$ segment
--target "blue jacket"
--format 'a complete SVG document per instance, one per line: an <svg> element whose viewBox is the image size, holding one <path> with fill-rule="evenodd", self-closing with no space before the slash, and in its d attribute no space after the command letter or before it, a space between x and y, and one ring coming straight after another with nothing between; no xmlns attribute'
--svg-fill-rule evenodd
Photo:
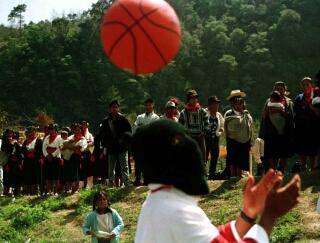
<svg viewBox="0 0 320 243"><path fill-rule="evenodd" d="M120 241L120 234L124 227L124 225L123 221L121 217L115 209L110 208L112 212L112 218L114 229L113 227L112 234L113 232L116 236L112 241L111 239L110 243L119 243ZM97 231L97 213L96 211L92 211L92 212L88 214L83 225L83 232L86 236L87 234L87 232L91 230L93 231ZM92 237L92 243L98 243L98 241L96 237Z"/></svg>

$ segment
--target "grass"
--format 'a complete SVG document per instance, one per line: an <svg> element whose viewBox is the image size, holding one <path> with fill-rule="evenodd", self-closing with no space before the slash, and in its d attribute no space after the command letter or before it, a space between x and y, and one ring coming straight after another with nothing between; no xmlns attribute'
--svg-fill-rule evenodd
<svg viewBox="0 0 320 243"><path fill-rule="evenodd" d="M137 220L141 206L147 195L147 187L141 187L137 188L133 187L118 189L109 189L101 186L97 186L90 190L82 190L79 194L63 197L50 197L46 198L38 197L22 197L13 202L7 198L0 198L0 242L24 242L29 239L33 242L76 242L90 242L90 237L84 236L81 231L81 225L86 214L92 210L92 199L95 192L99 190L105 190L108 194L113 208L117 210L123 218L125 224L125 228L122 234L122 243L133 243ZM280 219L275 226L270 238L272 242L315 242L320 239L319 223L320 215L315 212L316 203L319 196L320 183L318 174L313 177L308 174L302 175L302 198L300 206ZM245 180L240 180L233 179L226 181L209 181L210 193L206 196L201 198L199 202L200 207L205 211L212 223L216 225L223 224L232 220L238 215L241 207L242 195L242 191L245 184Z"/></svg>

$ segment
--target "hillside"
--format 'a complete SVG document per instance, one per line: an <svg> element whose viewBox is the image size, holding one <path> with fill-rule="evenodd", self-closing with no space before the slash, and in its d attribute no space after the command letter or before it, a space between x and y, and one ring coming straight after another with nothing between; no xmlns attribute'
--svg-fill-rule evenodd
<svg viewBox="0 0 320 243"><path fill-rule="evenodd" d="M85 237L81 231L81 226L84 217L91 209L91 197L95 190L87 190L75 195L64 197L40 198L42 197L21 197L13 202L7 198L0 198L0 242L23 242L29 239L29 242L64 242L68 243L73 242L90 242L89 237ZM313 175L307 174L302 174L302 181L301 202L298 207L280 220L275 228L271 237L272 242L319 242L320 238L320 215L315 210L320 188L319 172ZM226 181L210 181L210 194L201 198L200 205L207 214L214 224L221 224L235 218L239 211L241 200L241 193L245 180L233 180ZM147 187L129 187L121 189L108 189L109 196L111 197L113 207L117 209L124 220L126 226L122 236L122 243L131 243L133 242L137 219L141 206L147 194Z"/></svg>

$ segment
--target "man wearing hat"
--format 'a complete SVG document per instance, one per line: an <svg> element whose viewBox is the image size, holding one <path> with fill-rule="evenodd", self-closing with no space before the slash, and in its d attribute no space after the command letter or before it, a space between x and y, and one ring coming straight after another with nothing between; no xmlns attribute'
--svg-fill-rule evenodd
<svg viewBox="0 0 320 243"><path fill-rule="evenodd" d="M163 118L164 118L172 120L176 122L178 122L177 113L177 109L176 105L172 100L171 102L170 100L166 103L164 116L160 117Z"/></svg>
<svg viewBox="0 0 320 243"><path fill-rule="evenodd" d="M222 134L224 131L224 119L221 113L219 111L218 113L220 101L217 96L216 97L215 95L208 98L208 107L207 109L209 117L209 128L207 133L206 134L206 150L207 154L206 159L208 158L209 151L210 153L210 161L209 174L208 179L214 179L216 172L216 168L217 162L219 155L219 138Z"/></svg>
<svg viewBox="0 0 320 243"><path fill-rule="evenodd" d="M125 116L120 113L120 103L116 100L112 100L109 105L109 113L107 117L102 121L100 128L99 137L101 138L101 142L102 146L106 149L108 156L109 184L112 188L114 186L115 174L116 163L120 163L122 178L126 187L129 185L129 178L128 155L128 142L126 138L127 134L131 134L131 126L129 122Z"/></svg>
<svg viewBox="0 0 320 243"><path fill-rule="evenodd" d="M198 97L198 93L194 90L188 90L186 96L187 102L184 109L180 112L179 123L183 125L187 130L189 134L198 144L201 151L203 164L204 162L205 164L206 156L205 135L208 130L209 120L208 114L207 114L206 110L201 107Z"/></svg>
<svg viewBox="0 0 320 243"><path fill-rule="evenodd" d="M300 185L300 179L297 174L284 188L279 188L282 180L282 176L271 170L255 185L253 177L249 177L244 191L242 211L235 221L216 228L198 205L197 197L208 194L209 190L199 148L197 144L180 124L166 119L162 119L153 123L140 128L136 132L133 137L132 146L134 158L141 162L141 167L150 191L142 207L139 217L135 239L135 243L180 243L191 242L198 243L221 242L268 242L268 235L271 231L273 225L278 218L286 213L297 204ZM255 224L256 218L261 215L259 225Z"/></svg>
<svg viewBox="0 0 320 243"><path fill-rule="evenodd" d="M246 109L244 99L246 95L243 91L239 90L232 90L227 98L230 103L232 108L226 112L224 116L225 120L225 130L227 146L226 171L226 177L229 171L231 173L228 175L240 177L243 171L249 171L249 153L251 145L253 132L252 131L252 126L253 120L250 114Z"/></svg>

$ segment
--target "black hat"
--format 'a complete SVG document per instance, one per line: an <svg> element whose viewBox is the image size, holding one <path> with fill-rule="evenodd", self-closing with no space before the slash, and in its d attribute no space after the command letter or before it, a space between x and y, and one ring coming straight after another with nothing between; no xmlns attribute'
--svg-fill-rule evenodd
<svg viewBox="0 0 320 243"><path fill-rule="evenodd" d="M191 98L195 97L198 98L198 93L194 90L188 90L186 96L188 102Z"/></svg>
<svg viewBox="0 0 320 243"><path fill-rule="evenodd" d="M200 150L196 142L189 136L188 136L184 127L178 123L165 119L163 119L141 127L139 127L133 137L132 144L133 155L137 164L139 164L144 176L145 183L158 183L168 185L172 185L190 195L206 195L209 191L207 181L205 175L205 169L202 160Z"/></svg>
<svg viewBox="0 0 320 243"><path fill-rule="evenodd" d="M216 95L209 97L208 100L208 104L216 103L220 103L221 102Z"/></svg>

